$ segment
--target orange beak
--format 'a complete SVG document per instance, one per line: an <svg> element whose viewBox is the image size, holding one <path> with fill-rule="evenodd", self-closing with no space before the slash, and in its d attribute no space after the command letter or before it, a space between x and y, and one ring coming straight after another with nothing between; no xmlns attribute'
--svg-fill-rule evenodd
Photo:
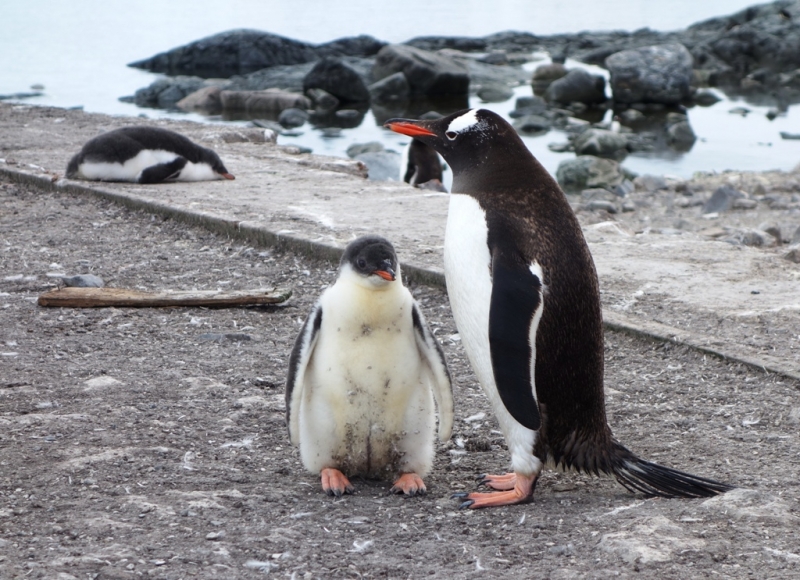
<svg viewBox="0 0 800 580"><path fill-rule="evenodd" d="M396 132L402 134L414 137L423 136L435 136L437 134L423 127L417 125L412 122L400 120L391 120L384 124L384 127Z"/></svg>
<svg viewBox="0 0 800 580"><path fill-rule="evenodd" d="M235 176L229 173L221 173L222 177L223 177L228 180L234 180L235 178Z"/></svg>
<svg viewBox="0 0 800 580"><path fill-rule="evenodd" d="M373 273L388 281L394 281L396 278L394 272L383 270L377 270Z"/></svg>

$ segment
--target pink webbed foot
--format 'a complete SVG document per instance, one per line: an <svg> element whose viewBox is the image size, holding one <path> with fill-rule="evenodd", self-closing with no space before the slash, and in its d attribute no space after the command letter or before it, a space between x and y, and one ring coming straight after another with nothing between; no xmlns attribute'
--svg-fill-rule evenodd
<svg viewBox="0 0 800 580"><path fill-rule="evenodd" d="M325 468L320 472L321 478L322 489L329 495L340 497L345 493L349 494L354 492L354 488L346 476L340 470L333 468Z"/></svg>
<svg viewBox="0 0 800 580"><path fill-rule="evenodd" d="M502 491L483 493L457 493L452 495L453 498L465 500L458 507L462 509L466 508L473 509L527 503L533 500L533 494L537 477L518 474L509 474L501 476L484 476L480 481L488 485L487 478L493 478L492 482L497 484Z"/></svg>
<svg viewBox="0 0 800 580"><path fill-rule="evenodd" d="M390 491L391 493L402 494L409 496L424 495L427 490L423 480L415 473L404 473L395 481L393 486Z"/></svg>
<svg viewBox="0 0 800 580"><path fill-rule="evenodd" d="M483 485L492 489L500 491L506 491L514 489L517 478L516 473L513 472L500 475L484 474L478 477L477 480L479 485Z"/></svg>

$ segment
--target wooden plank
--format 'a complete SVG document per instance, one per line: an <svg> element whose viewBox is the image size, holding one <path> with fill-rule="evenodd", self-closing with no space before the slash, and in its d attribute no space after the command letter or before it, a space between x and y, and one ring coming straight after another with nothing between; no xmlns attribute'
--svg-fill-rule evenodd
<svg viewBox="0 0 800 580"><path fill-rule="evenodd" d="M195 307L199 306L210 307L223 307L277 304L286 301L292 294L291 290L269 289L231 291L174 291L146 292L122 288L90 288L67 287L50 291L39 296L38 306L54 307L96 308L101 307Z"/></svg>

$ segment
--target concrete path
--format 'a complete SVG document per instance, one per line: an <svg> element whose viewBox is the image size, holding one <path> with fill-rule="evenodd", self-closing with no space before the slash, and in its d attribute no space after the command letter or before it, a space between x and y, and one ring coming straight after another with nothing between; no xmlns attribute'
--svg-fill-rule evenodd
<svg viewBox="0 0 800 580"><path fill-rule="evenodd" d="M68 159L90 138L109 129L134 123L157 123L148 120L92 115L77 111L0 104L0 174L41 187L91 194L207 227L263 245L276 245L335 260L348 241L367 232L383 234L395 244L407 278L442 285L442 250L448 195L420 191L401 183L367 181L363 167L353 161L298 153L297 149L263 142L263 130L162 121L157 124L175 129L219 152L236 181L143 185L70 181L62 178ZM753 348L716 336L710 324L692 325L692 319L780 316L784 323L800 320L800 268L790 267L777 254L708 240L690 234L679 236L653 234L637 235L612 221L584 227L600 278L607 325L686 344L800 379L800 350L793 356L773 356L763 348ZM684 320L687 324L663 323L652 315L652 309L639 310L636 305L649 297L661 300L667 313L663 320Z"/></svg>

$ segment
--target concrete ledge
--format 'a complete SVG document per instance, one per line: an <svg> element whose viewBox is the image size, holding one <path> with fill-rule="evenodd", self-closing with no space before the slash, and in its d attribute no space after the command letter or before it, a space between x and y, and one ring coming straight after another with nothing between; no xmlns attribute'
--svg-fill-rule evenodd
<svg viewBox="0 0 800 580"><path fill-rule="evenodd" d="M13 182L30 185L46 191L61 192L92 196L117 203L126 207L151 213L196 226L259 246L291 251L315 259L338 263L343 252L341 248L329 244L271 231L260 224L230 219L206 212L190 210L154 200L146 200L97 186L88 186L65 180L54 181L48 178L0 166L0 174ZM635 321L617 312L603 309L604 327L610 330L670 343L682 345L727 361L744 364L763 372L770 372L800 381L800 372L785 361L766 355L752 356L710 346L711 338L666 325L649 321L645 322ZM403 276L408 281L442 288L446 288L443 271L402 263Z"/></svg>

